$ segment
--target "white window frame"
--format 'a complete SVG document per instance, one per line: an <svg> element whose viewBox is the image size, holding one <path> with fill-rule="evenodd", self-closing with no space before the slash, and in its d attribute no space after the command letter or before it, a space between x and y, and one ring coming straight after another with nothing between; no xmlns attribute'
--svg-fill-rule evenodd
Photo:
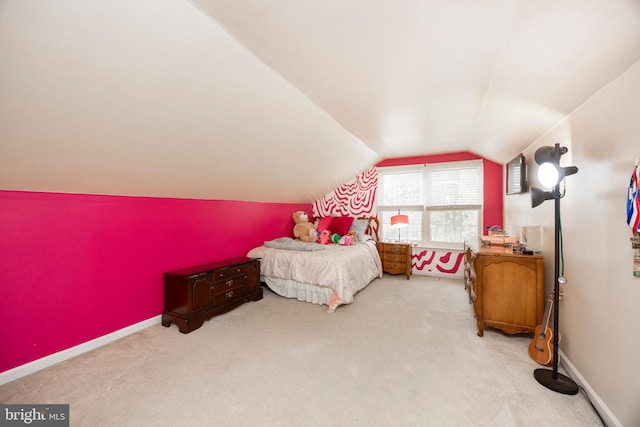
<svg viewBox="0 0 640 427"><path fill-rule="evenodd" d="M482 235L483 213L483 168L482 159L474 160L400 166L382 167L378 168L379 179L378 194L376 198L378 212L389 212L407 214L414 212L420 212L422 226L420 239L401 239L427 246L435 246L440 247L460 244L464 242L452 242L431 240L431 230L430 217L432 212L439 211L460 211L473 210L477 211L478 219L476 233L479 240ZM427 197L428 180L431 172L448 169L454 169L470 166L477 167L480 175L479 204L430 206ZM385 174L402 173L405 172L420 172L424 181L423 187L425 192L421 205L381 205L382 197L380 193ZM385 236L390 224L386 224L381 221L381 236Z"/></svg>

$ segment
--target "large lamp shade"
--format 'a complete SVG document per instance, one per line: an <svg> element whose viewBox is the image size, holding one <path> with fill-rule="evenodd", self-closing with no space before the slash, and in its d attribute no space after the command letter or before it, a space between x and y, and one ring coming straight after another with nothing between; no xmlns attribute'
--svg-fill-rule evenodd
<svg viewBox="0 0 640 427"><path fill-rule="evenodd" d="M567 147L560 147L557 143L555 147L546 146L538 148L534 155L534 159L539 166L538 171L538 177L542 185L546 187L553 187L567 176L573 175L578 172L578 168L574 166L562 167L559 165L560 157L568 152Z"/></svg>
<svg viewBox="0 0 640 427"><path fill-rule="evenodd" d="M554 196L552 192L547 192L535 187L531 187L531 196L532 208L537 207L545 201L554 199Z"/></svg>
<svg viewBox="0 0 640 427"><path fill-rule="evenodd" d="M403 215L399 214L391 217L391 226L395 228L400 228L407 227L409 224L409 220L408 215Z"/></svg>

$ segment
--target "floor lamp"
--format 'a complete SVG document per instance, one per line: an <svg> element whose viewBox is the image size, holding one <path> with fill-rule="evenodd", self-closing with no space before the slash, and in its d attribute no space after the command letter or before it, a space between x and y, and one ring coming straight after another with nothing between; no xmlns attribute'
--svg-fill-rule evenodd
<svg viewBox="0 0 640 427"><path fill-rule="evenodd" d="M560 184L565 177L579 172L576 166L560 167L559 163L560 157L569 150L557 144L553 147L541 147L535 152L534 159L539 166L538 175L540 183L547 187L552 187L552 191L544 191L532 186L531 191L532 209L548 200L555 200L555 228L554 232L555 254L554 289L553 344L553 364L552 369L535 369L534 374L535 379L544 386L554 391L565 394L574 395L578 393L578 386L571 378L558 372L559 316L559 302L560 294L559 285L566 283L566 278L560 274L561 234L560 200L566 193L560 191Z"/></svg>

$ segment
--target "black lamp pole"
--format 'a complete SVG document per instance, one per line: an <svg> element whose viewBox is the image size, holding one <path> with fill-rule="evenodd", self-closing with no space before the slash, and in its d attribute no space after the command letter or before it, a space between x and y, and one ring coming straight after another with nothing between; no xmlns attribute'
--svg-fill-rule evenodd
<svg viewBox="0 0 640 427"><path fill-rule="evenodd" d="M571 378L558 372L559 321L559 309L560 291L559 286L561 281L566 282L565 278L560 276L560 232L561 228L560 205L560 189L559 182L554 185L553 191L555 206L554 254L555 256L554 289L553 338L553 365L551 370L543 368L534 370L534 376L537 381L544 386L554 391L565 394L574 395L578 393L578 386ZM555 164L559 166L559 159L562 154L559 144L556 144L554 150Z"/></svg>

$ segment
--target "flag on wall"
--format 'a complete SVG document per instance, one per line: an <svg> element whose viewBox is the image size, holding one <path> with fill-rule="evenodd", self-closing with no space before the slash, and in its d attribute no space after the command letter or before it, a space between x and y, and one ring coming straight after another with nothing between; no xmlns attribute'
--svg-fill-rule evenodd
<svg viewBox="0 0 640 427"><path fill-rule="evenodd" d="M635 167L631 177L628 193L627 210L627 222L631 228L633 235L634 235L639 231L640 223L640 166L640 161L636 160Z"/></svg>

